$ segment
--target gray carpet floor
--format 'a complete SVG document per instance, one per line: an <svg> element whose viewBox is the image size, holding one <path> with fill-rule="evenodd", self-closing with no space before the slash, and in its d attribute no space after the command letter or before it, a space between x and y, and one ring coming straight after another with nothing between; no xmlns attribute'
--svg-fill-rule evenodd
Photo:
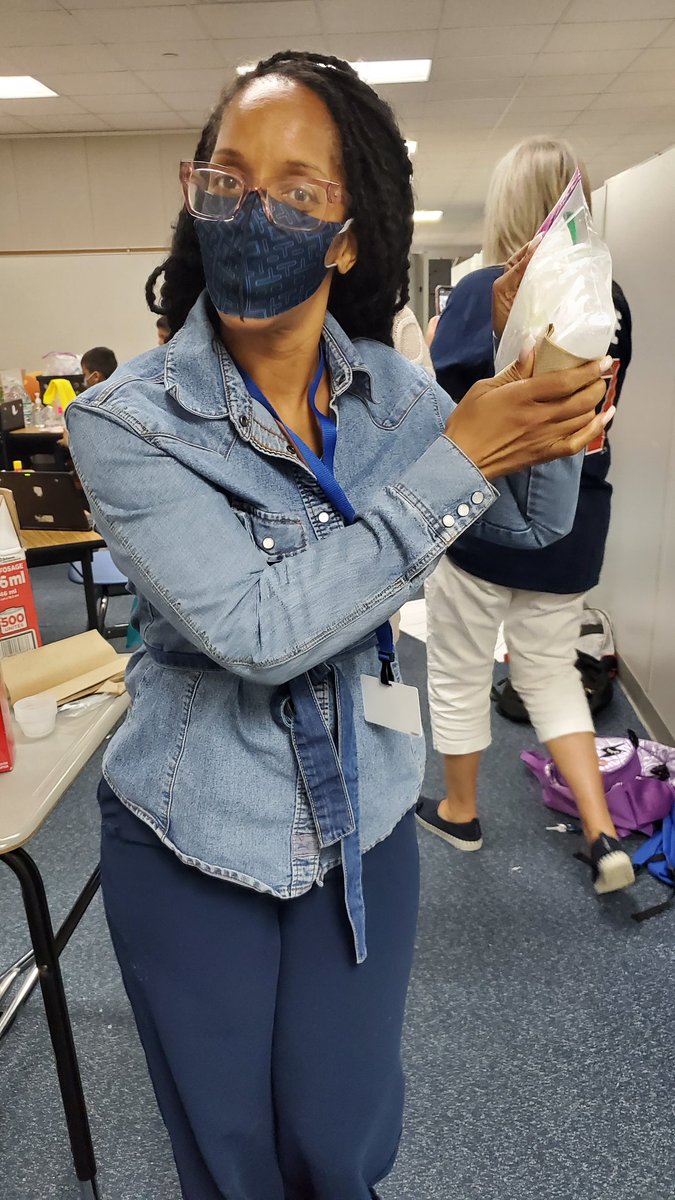
<svg viewBox="0 0 675 1200"><path fill-rule="evenodd" d="M494 717L494 744L485 757L480 786L486 846L480 854L463 856L421 830L423 889L417 954L404 1044L409 1082L406 1128L397 1170L382 1188L383 1200L673 1200L675 1193L674 1095L672 1069L675 913L637 926L630 913L663 896L658 884L645 878L628 894L596 900L585 868L572 858L577 839L545 830L556 822L540 803L536 785L519 763L519 750L532 745L532 731ZM156 1107L128 1006L112 954L99 898L95 901L62 960L99 1163L102 1200L180 1200L171 1153ZM35 996L0 1048L0 1200L74 1200L79 1191L73 1177L40 999ZM33 843L57 920L88 874L97 857L96 760L91 762ZM66 583L64 567L33 572L43 632L48 640L81 631L85 615L82 591ZM25 932L13 876L0 870L0 963L12 961L25 947ZM404 636L400 648L405 677L424 688L425 647ZM620 691L598 727L613 734L640 725ZM431 796L442 796L441 761L430 752L425 790Z"/></svg>

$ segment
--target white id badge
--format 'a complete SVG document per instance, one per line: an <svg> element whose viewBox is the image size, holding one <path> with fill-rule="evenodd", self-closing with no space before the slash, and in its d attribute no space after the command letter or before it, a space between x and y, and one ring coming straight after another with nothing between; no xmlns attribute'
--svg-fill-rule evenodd
<svg viewBox="0 0 675 1200"><path fill-rule="evenodd" d="M368 722L403 733L419 736L423 734L418 690L415 687L396 682L389 685L382 684L379 678L367 675L361 675L362 692L365 718Z"/></svg>

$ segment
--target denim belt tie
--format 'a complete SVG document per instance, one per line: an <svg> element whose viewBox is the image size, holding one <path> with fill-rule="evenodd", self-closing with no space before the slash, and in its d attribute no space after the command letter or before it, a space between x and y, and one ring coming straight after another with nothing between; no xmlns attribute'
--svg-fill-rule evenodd
<svg viewBox="0 0 675 1200"><path fill-rule="evenodd" d="M347 912L353 933L357 964L366 959L365 910L363 894L359 818L359 804L356 741L352 700L348 685L338 668L333 665L325 668L333 678L336 702L339 751L323 712L312 677L318 682L318 672L307 673L288 682L288 688L294 711L291 726L291 735L299 767L315 824L320 847L324 848L340 842Z"/></svg>

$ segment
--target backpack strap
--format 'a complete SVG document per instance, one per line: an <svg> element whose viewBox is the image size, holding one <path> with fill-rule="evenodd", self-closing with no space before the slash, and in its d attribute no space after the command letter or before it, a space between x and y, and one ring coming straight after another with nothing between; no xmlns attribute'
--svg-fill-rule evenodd
<svg viewBox="0 0 675 1200"><path fill-rule="evenodd" d="M631 918L638 923L641 923L668 910L675 902L675 868L668 864L668 872L672 886L670 894L666 900L649 908L636 913L631 913ZM637 865L635 869L636 876L641 871L647 868L650 863L661 862L667 861L665 854L656 854L645 863Z"/></svg>

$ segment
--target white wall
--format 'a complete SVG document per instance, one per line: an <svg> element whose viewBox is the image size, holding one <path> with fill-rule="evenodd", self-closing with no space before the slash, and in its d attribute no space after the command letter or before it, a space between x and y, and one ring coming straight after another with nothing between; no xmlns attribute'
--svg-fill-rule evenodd
<svg viewBox="0 0 675 1200"><path fill-rule="evenodd" d="M122 361L156 344L155 320L144 303L144 284L149 273L164 257L181 200L178 173L180 159L193 156L195 133L0 139L0 293L3 298L0 326L0 368L17 367L34 370L45 353L56 348L80 352L100 343L111 347Z"/></svg>
<svg viewBox="0 0 675 1200"><path fill-rule="evenodd" d="M3 298L0 326L0 369L21 367L29 371L40 371L42 355L53 350L81 353L97 345L106 345L113 349L121 362L157 344L155 317L147 308L144 295L145 281L152 270L162 259L164 251L149 252L0 256L0 294Z"/></svg>
<svg viewBox="0 0 675 1200"><path fill-rule="evenodd" d="M675 345L673 341L673 278L675 270L675 149L607 181L603 230L613 255L615 277L624 289L633 316L633 355L612 436L614 500L608 551L597 599L610 611L615 625L619 652L646 698L667 728L675 734Z"/></svg>

